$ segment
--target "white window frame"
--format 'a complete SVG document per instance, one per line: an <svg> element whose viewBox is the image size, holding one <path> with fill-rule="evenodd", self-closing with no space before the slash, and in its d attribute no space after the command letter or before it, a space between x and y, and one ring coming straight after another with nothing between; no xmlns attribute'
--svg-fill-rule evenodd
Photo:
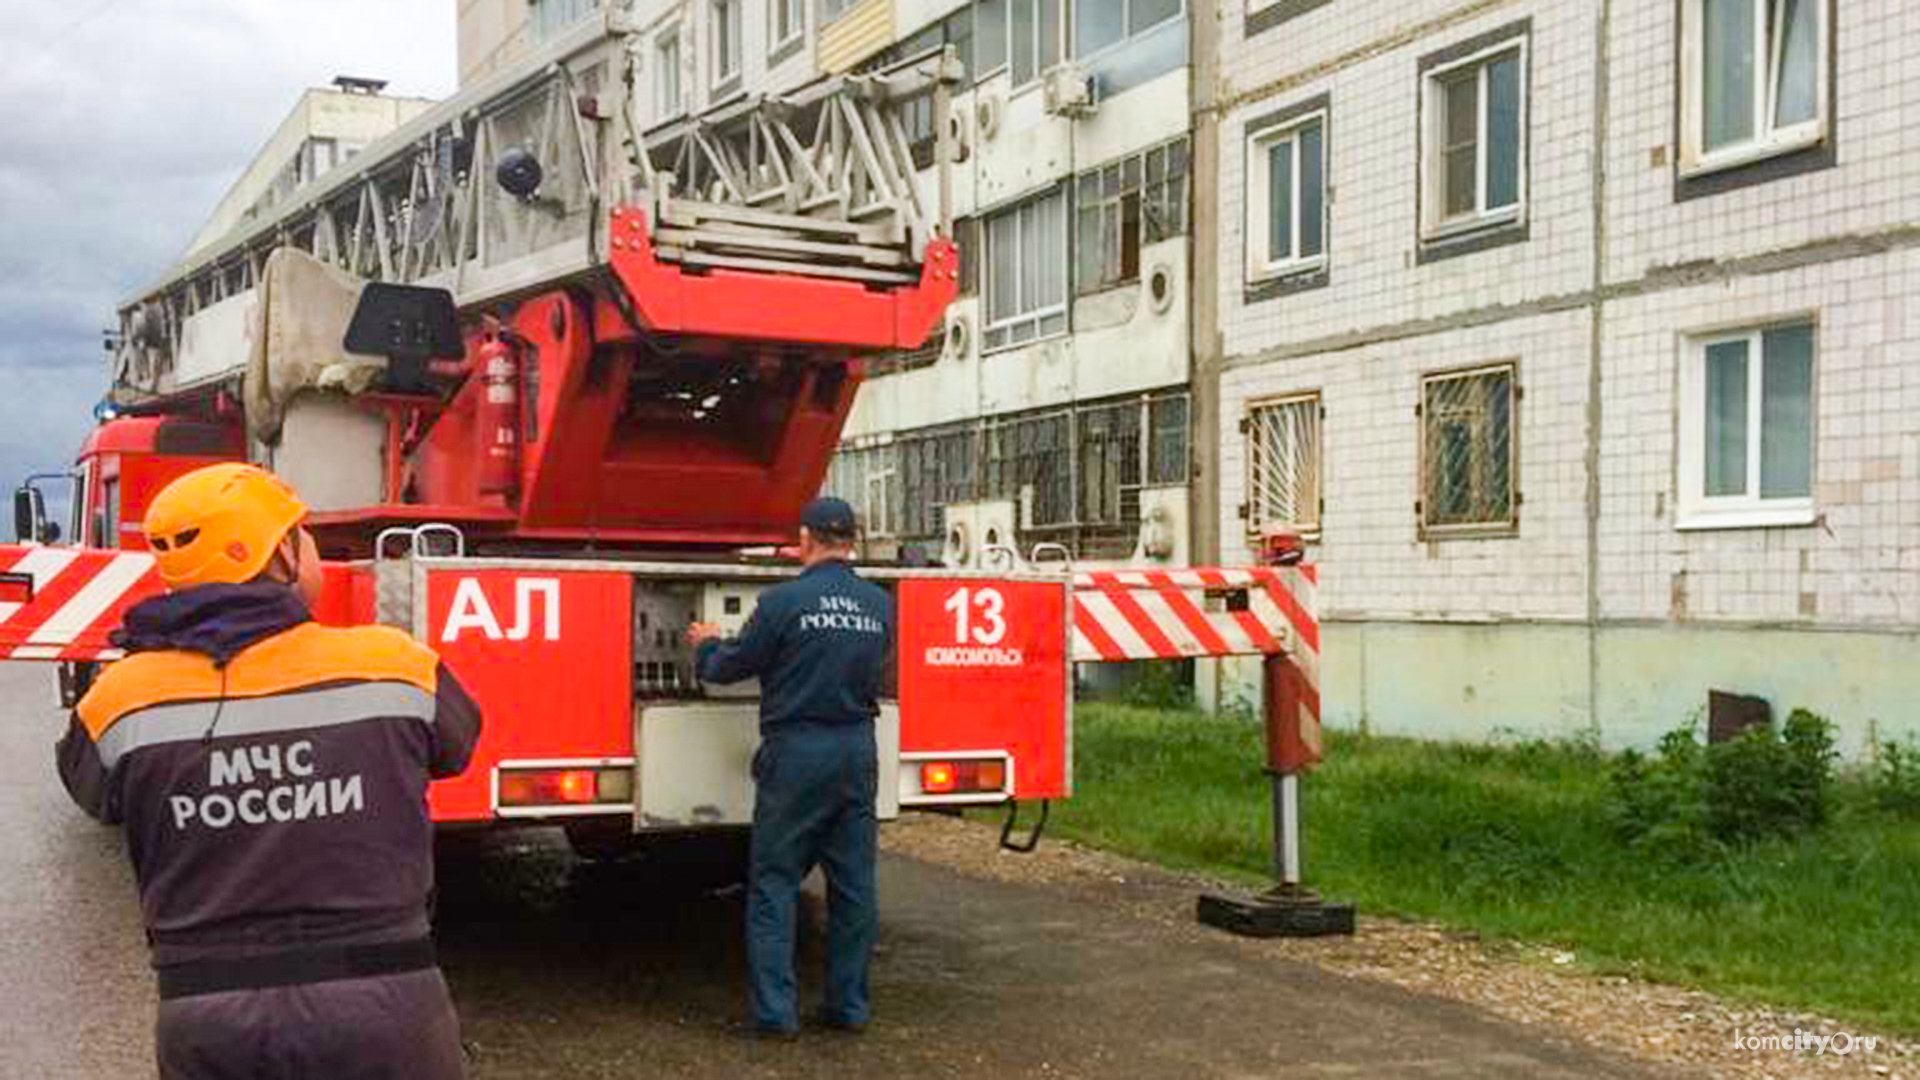
<svg viewBox="0 0 1920 1080"><path fill-rule="evenodd" d="M740 78L742 74L744 54L744 0L709 0L708 11L711 61L713 66L710 88L718 89ZM723 34L721 29L730 12L734 18L730 34Z"/></svg>
<svg viewBox="0 0 1920 1080"><path fill-rule="evenodd" d="M1818 322L1810 318L1797 318L1682 338L1678 474L1676 529L1686 530L1810 525L1816 520L1817 510L1812 488L1817 481L1820 349ZM1810 490L1807 496L1765 498L1759 495L1766 332L1805 326L1812 330L1813 344L1809 442ZM1711 345L1744 340L1748 345L1747 474L1746 491L1739 496L1705 496L1706 352Z"/></svg>
<svg viewBox="0 0 1920 1080"><path fill-rule="evenodd" d="M686 113L683 63L681 49L683 39L680 26L676 24L657 33L654 39L652 54L655 66L653 81L655 119L663 122Z"/></svg>
<svg viewBox="0 0 1920 1080"><path fill-rule="evenodd" d="M804 37L806 32L806 0L769 0L768 20L769 54L775 54ZM782 37L777 34L783 11L791 16L792 24L788 34Z"/></svg>
<svg viewBox="0 0 1920 1080"><path fill-rule="evenodd" d="M1682 110L1681 123L1680 174L1694 176L1736 167L1820 144L1827 138L1830 113L1830 0L1813 0L1816 22L1815 65L1815 118L1782 128L1773 127L1783 34L1769 47L1766 40L1769 10L1783 0L1750 0L1756 6L1754 54L1766 60L1756 64L1754 138L1708 153L1705 148L1705 0L1684 0L1682 7L1680 79Z"/></svg>
<svg viewBox="0 0 1920 1080"><path fill-rule="evenodd" d="M1071 332L1070 307L1074 297L1073 272L1070 243L1073 215L1065 186L1057 186L1007 204L981 216L981 233L985 241L985 257L982 268L981 297L983 324L981 354L1023 347L1064 336ZM992 321L984 319L992 312L993 278L997 256L992 241L994 221L1004 215L1014 214L1049 198L1060 199L1060 279L1062 283L1061 302ZM994 331L1010 328L1025 322L1035 323L1035 335L1015 342L1009 332L1007 341L991 346L985 344ZM1062 316L1063 329L1050 333L1041 332L1040 325L1053 316ZM1024 268L1024 263L1016 257L1011 264L1016 268ZM1016 297L1021 289L1017 278L1013 289ZM1023 222L1019 225L1023 238L1025 226ZM1016 241L1016 250L1025 245Z"/></svg>
<svg viewBox="0 0 1920 1080"><path fill-rule="evenodd" d="M1325 456L1324 405L1321 394L1316 391L1258 399L1248 402L1246 408L1247 427L1245 467L1246 471L1245 494L1247 505L1245 528L1249 537L1258 536L1264 524L1259 486L1262 469L1259 446L1261 413L1270 410L1298 408L1304 410L1312 432L1311 447L1295 450L1303 455L1310 454L1311 482L1311 521L1289 521L1304 538L1316 539L1321 536L1323 525L1324 479Z"/></svg>
<svg viewBox="0 0 1920 1080"><path fill-rule="evenodd" d="M1423 190L1422 234L1424 239L1435 239L1498 225L1516 224L1526 220L1530 147L1530 40L1524 32L1466 56L1428 69L1422 73L1422 106L1425 138L1421 166ZM1446 217L1445 109L1443 83L1447 75L1475 65L1479 66L1476 146L1475 211L1450 218ZM1487 209L1489 95L1487 87L1491 59L1516 50L1519 70L1518 99L1519 127L1518 137L1516 202L1507 206Z"/></svg>
<svg viewBox="0 0 1920 1080"><path fill-rule="evenodd" d="M1245 200L1247 279L1256 283L1325 267L1328 261L1327 220L1329 215L1328 184L1329 171L1328 110L1321 109L1249 135L1247 141L1247 193ZM1301 248L1300 132L1317 122L1321 129L1321 192L1320 253L1309 256L1295 255L1279 260L1267 258L1266 241L1269 230L1270 184L1268 149L1276 142L1292 141L1294 191L1291 208L1295 252Z"/></svg>

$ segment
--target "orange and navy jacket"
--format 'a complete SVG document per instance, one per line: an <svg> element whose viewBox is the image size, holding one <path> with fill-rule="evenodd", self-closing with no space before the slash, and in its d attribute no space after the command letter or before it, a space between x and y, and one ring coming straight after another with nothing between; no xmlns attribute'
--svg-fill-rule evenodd
<svg viewBox="0 0 1920 1080"><path fill-rule="evenodd" d="M387 627L330 628L303 620L246 644L222 666L204 652L175 648L134 653L105 669L79 705L57 753L60 776L75 801L95 818L124 827L157 965L306 946L424 937L433 876L431 827L426 802L427 781L464 771L480 731L478 707L430 649Z"/></svg>

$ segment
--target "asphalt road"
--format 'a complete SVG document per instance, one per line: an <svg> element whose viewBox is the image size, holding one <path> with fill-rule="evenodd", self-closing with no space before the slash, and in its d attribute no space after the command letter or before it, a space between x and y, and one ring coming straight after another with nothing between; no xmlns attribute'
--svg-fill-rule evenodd
<svg viewBox="0 0 1920 1080"><path fill-rule="evenodd" d="M1168 931L1053 889L980 882L925 863L889 857L882 866L883 926L874 979L877 1023L862 1039L812 1031L796 1043L764 1044L740 1036L742 953L738 896L670 896L641 868L577 863L550 834L531 830L448 846L442 854L439 929L444 960L474 1053L476 1080L546 1077L1139 1077L1647 1077L1659 1075L1447 1001L1256 955L1227 943ZM130 875L116 832L94 824L68 803L51 769L50 748L64 722L51 706L50 671L0 664L0 880L9 892L0 909L0 1077L85 1078L151 1076L150 1022L153 996ZM820 905L813 902L803 943L803 990L818 985Z"/></svg>

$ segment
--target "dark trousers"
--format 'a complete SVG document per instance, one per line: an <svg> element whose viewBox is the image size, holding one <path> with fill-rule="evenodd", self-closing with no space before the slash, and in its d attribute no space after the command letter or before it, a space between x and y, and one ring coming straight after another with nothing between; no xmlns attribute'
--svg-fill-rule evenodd
<svg viewBox="0 0 1920 1080"><path fill-rule="evenodd" d="M868 967L877 929L875 802L878 772L872 723L838 725L787 723L766 734L753 762L757 788L748 883L747 934L752 1020L762 1028L793 1030L798 1023L794 959L796 908L801 882L816 864L824 869L828 894L828 969L823 1011L831 1020L862 1025L869 1019Z"/></svg>
<svg viewBox="0 0 1920 1080"><path fill-rule="evenodd" d="M398 974L259 989L226 991L161 1001L156 1030L156 1050L161 1080L464 1080L466 1072L456 1013L440 971L429 969Z"/></svg>

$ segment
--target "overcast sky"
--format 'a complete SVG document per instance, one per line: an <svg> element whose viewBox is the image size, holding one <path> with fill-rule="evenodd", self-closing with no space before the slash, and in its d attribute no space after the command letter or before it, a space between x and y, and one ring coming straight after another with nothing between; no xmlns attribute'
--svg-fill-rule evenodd
<svg viewBox="0 0 1920 1080"><path fill-rule="evenodd" d="M337 73L390 79L389 93L439 98L456 88L454 0L65 0L59 4L2 0L7 59L0 67L0 486L9 489L31 471L65 471L91 422L91 408L104 392L107 369L99 331L112 324L118 301L161 276L306 87L327 85ZM0 529L11 540L10 518Z"/></svg>

